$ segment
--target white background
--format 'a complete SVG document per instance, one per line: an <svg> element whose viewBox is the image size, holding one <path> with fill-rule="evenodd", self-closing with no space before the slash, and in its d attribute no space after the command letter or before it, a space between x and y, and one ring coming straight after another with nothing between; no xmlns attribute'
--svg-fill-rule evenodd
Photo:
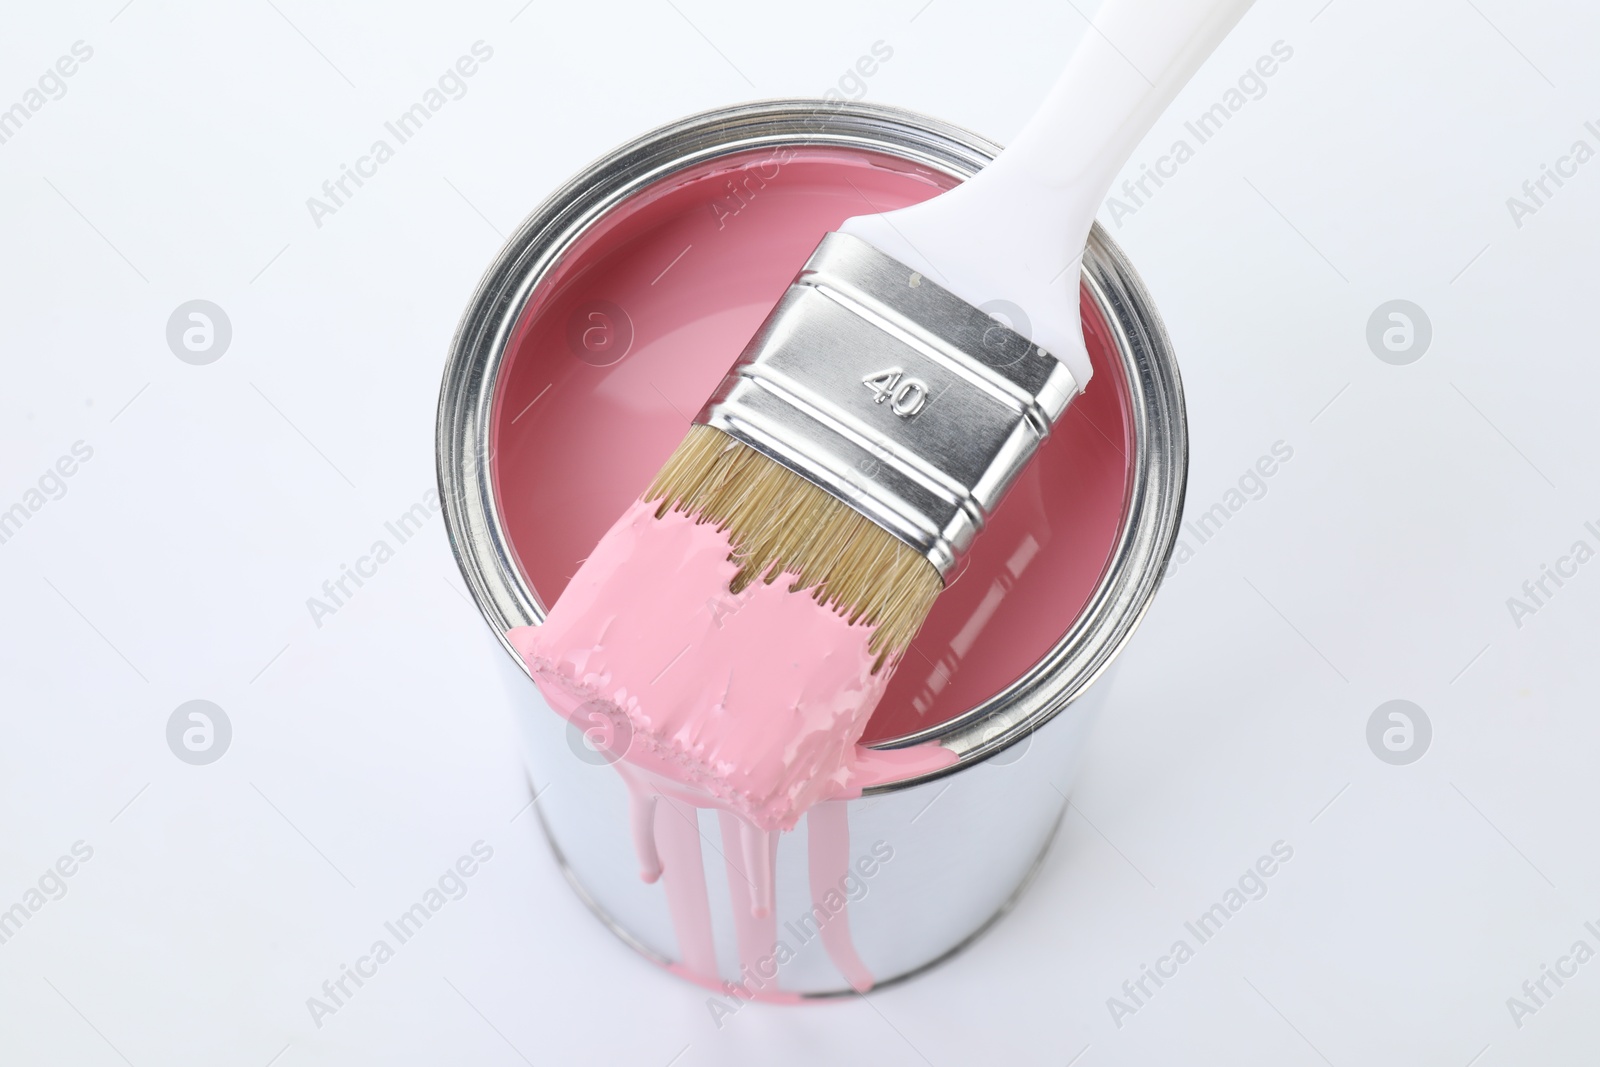
<svg viewBox="0 0 1600 1067"><path fill-rule="evenodd" d="M437 518L320 628L305 603L432 485L432 414L445 350L461 309L506 234L564 178L617 143L688 113L749 98L822 94L880 39L894 50L864 91L1007 140L1086 26L1074 6L962 0L771 5L702 0L569 5L505 0L423 8L258 0L219 4L106 0L13 8L0 18L0 108L11 106L79 39L94 55L0 150L0 311L4 324L0 510L17 502L79 440L94 454L1 550L0 909L12 905L80 839L94 854L0 951L0 1062L23 1064L740 1064L1578 1064L1595 1038L1600 962L1589 962L1519 1027L1506 1002L1600 920L1593 639L1600 616L1600 563L1587 564L1519 627L1506 602L1600 520L1593 319L1600 162L1590 163L1518 227L1505 202L1600 119L1600 11L1572 0L1261 0L1135 156L1136 173L1280 39L1294 56L1152 200L1113 229L1154 293L1183 361L1193 434L1190 516L1215 503L1279 440L1294 458L1169 580L1124 660L1119 688L1047 869L1015 913L957 961L867 998L796 1008L748 1007L718 1030L700 991L646 965L596 923L564 885L533 820L491 639L465 596ZM478 839L495 853L453 903L319 1029L305 1002ZM454 100L319 229L306 200L481 38L495 53ZM1106 1004L1280 838L1295 854L1254 901L1120 1028ZM234 738L220 762L191 767L167 748L167 717L196 697L225 708ZM225 308L234 337L220 360L193 367L167 348L167 317L197 297ZM1367 718L1391 698L1424 708L1434 736L1419 762L1390 766L1367 747ZM1390 366L1368 349L1367 318L1392 298L1422 306L1434 337L1420 361Z"/></svg>

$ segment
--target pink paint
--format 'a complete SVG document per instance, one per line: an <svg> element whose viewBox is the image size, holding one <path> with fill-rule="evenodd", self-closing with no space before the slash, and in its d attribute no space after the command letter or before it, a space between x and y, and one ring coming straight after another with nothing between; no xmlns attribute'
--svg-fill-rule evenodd
<svg viewBox="0 0 1600 1067"><path fill-rule="evenodd" d="M790 830L803 813L822 800L859 795L866 782L857 771L857 740L884 689L887 671L874 672L876 657L867 647L873 631L789 589L786 581L752 583L736 595L727 590L736 572L727 533L675 511L657 519L654 506L635 501L591 552L541 626L512 630L511 639L554 709L582 727L604 719L630 770L658 793L691 803L728 809L759 831ZM954 757L939 746L918 746L908 758L925 770L947 765ZM872 759L865 770L875 774L883 763Z"/></svg>
<svg viewBox="0 0 1600 1067"><path fill-rule="evenodd" d="M717 988L698 832L684 815L703 805L719 809L741 960L746 969L772 954L770 883L777 836L807 810L813 897L848 871L849 847L842 802L869 785L903 780L949 762L950 754L936 745L877 751L862 746L912 733L953 717L999 691L1049 651L1092 595L1120 534L1128 496L1132 431L1128 393L1107 325L1085 294L1083 325L1096 376L1003 503L890 682L871 676L863 632L802 597L756 583L737 598L727 594L726 540L704 527L655 520L631 506L820 237L851 215L915 203L951 184L946 177L873 153L805 148L757 152L698 166L655 185L597 224L555 269L522 314L496 388L491 457L500 517L525 576L547 604L560 597L545 626L509 635L536 670L551 705L587 730L597 705L634 733L622 770L632 792L634 841L646 881L660 871L679 942L680 969ZM840 913L825 928L824 945L851 986L871 985ZM786 639L718 648L731 607L743 632L786 634ZM833 650L821 665L799 670L783 648ZM605 606L626 591L635 623ZM694 699L708 690L719 695L710 708ZM606 556L612 539L629 548Z"/></svg>
<svg viewBox="0 0 1600 1067"><path fill-rule="evenodd" d="M630 829L635 851L640 863L640 879L648 884L654 884L662 875L662 865L655 837L655 818L659 797L636 775L629 773L625 767L619 766L618 770L628 788L630 803Z"/></svg>
<svg viewBox="0 0 1600 1067"><path fill-rule="evenodd" d="M772 875L775 869L778 834L759 832L727 811L720 811L719 818L741 968L759 979L775 977L776 963L769 963L777 941L777 924L772 902ZM752 848L756 838L760 839L759 846ZM770 968L771 974L762 973Z"/></svg>
<svg viewBox="0 0 1600 1067"><path fill-rule="evenodd" d="M873 987L874 979L857 954L850 934L848 900L844 895L844 886L850 873L849 837L846 805L840 802L829 802L816 805L808 814L808 876L815 909L822 909L826 916L818 915L821 938L831 959L852 988L863 993Z"/></svg>
<svg viewBox="0 0 1600 1067"><path fill-rule="evenodd" d="M697 808L669 797L662 797L655 809L655 842L660 851L663 877L668 904L679 943L680 963L692 972L708 976L717 975L717 963L701 848Z"/></svg>

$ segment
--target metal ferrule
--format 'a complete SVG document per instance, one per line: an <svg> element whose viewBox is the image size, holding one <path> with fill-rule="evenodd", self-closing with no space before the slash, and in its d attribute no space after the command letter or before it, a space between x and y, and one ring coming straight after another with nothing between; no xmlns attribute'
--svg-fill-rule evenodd
<svg viewBox="0 0 1600 1067"><path fill-rule="evenodd" d="M805 477L925 555L947 577L1079 388L1067 366L1022 335L860 239L835 231L824 238L698 418Z"/></svg>

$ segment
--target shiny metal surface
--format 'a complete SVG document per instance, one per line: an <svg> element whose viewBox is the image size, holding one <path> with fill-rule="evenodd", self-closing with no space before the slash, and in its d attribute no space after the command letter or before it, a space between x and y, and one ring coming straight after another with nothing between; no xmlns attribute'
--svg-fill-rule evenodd
<svg viewBox="0 0 1600 1067"><path fill-rule="evenodd" d="M725 432L813 482L925 555L943 576L948 575L1079 388L1065 365L1018 333L858 238L837 232L826 235L696 421Z"/></svg>
<svg viewBox="0 0 1600 1067"><path fill-rule="evenodd" d="M979 940L1014 909L1040 873L1050 852L1050 847L1068 809L1063 804L1032 860L1010 893L981 924L931 958L877 982L872 990L878 992L914 978L956 956ZM596 898L559 843L562 837L539 804L535 803L534 810L561 874L576 896L604 927L638 954L660 967L669 967L675 962L640 939L622 920L608 911L606 905ZM824 1000L859 995L853 988L843 987L800 994L807 999ZM537 783L530 778L530 789L536 794L540 791Z"/></svg>

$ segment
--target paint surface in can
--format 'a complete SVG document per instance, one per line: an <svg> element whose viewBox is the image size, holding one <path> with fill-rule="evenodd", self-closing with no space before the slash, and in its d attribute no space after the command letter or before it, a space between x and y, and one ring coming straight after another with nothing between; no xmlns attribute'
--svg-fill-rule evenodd
<svg viewBox="0 0 1600 1067"><path fill-rule="evenodd" d="M491 452L497 502L510 544L531 587L549 604L609 526L643 490L821 237L851 215L888 210L927 199L955 182L949 176L887 155L829 147L784 146L731 155L675 172L606 214L569 250L528 304L508 344L491 427ZM1129 493L1132 447L1129 400L1110 331L1093 301L1084 293L1081 311L1096 384L1078 399L1013 488L920 632L861 739L866 744L906 736L957 716L999 692L1039 661L1076 620L1115 551ZM987 308L1015 327L1025 327L1026 309Z"/></svg>

